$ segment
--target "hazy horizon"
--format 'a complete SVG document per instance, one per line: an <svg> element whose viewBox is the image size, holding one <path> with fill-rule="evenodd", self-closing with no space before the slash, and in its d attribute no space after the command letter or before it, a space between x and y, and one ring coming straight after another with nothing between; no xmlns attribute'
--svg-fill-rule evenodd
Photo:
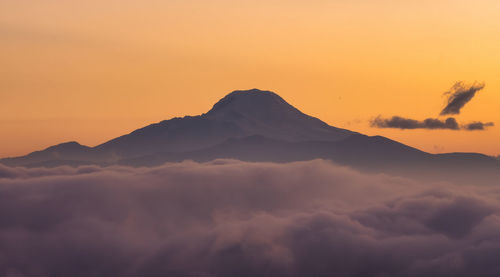
<svg viewBox="0 0 500 277"><path fill-rule="evenodd" d="M146 125L173 117L203 113L225 94L237 89L257 88L275 91L297 108L332 125L370 135L382 135L431 153L452 152L477 152L495 156L500 154L500 128L494 127L482 132L458 132L451 130L401 130L372 128L368 122L377 116L389 117L395 115L420 119L438 116L446 101L443 95L456 81L483 82L487 85L463 110L457 119L461 122L483 121L500 122L500 116L496 111L500 98L500 82L497 77L500 56L494 46L500 43L499 7L494 0L468 1L346 1L269 1L235 2L224 0L211 1L89 1L81 2L54 0L41 2L5 0L0 3L0 58L4 66L0 78L0 115L1 157L22 155L65 141L74 141L93 146Z"/></svg>

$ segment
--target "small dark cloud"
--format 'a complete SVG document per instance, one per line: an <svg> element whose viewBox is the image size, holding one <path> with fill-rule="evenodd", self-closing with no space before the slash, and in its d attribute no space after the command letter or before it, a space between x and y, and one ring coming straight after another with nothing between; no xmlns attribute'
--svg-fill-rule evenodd
<svg viewBox="0 0 500 277"><path fill-rule="evenodd" d="M445 95L449 95L446 107L441 111L440 115L445 115L460 114L460 110L474 97L476 93L484 88L485 84L476 82L470 85L463 83L465 82L459 82L455 83L449 91L445 92Z"/></svg>
<svg viewBox="0 0 500 277"><path fill-rule="evenodd" d="M387 128L410 129L441 129L460 130L459 126L455 118L450 117L443 121L443 120L431 118L428 118L422 121L396 116L386 119L379 116L371 121L371 126L378 128Z"/></svg>
<svg viewBox="0 0 500 277"><path fill-rule="evenodd" d="M486 123L476 121L478 122L472 122L464 125L461 127L465 130L473 131L478 130L484 130L488 127L490 127L494 126L494 123L492 122L486 122Z"/></svg>
<svg viewBox="0 0 500 277"><path fill-rule="evenodd" d="M437 119L429 118L424 120L423 123L423 127L427 129L448 129L455 130L459 129L458 124L455 118L449 117L451 118L448 118L444 121Z"/></svg>

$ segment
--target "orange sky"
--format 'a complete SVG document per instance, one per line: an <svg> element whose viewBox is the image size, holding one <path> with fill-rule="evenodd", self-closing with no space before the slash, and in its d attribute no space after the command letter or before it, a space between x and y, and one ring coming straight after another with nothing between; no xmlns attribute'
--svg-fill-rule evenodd
<svg viewBox="0 0 500 277"><path fill-rule="evenodd" d="M429 152L472 151L500 155L500 114L498 110L500 102L500 2L496 0L429 0L411 1L389 0L271 0L243 1L215 0L211 1L177 0L95 0L79 1L57 0L1 0L0 9L0 157L18 155L70 140L93 146L147 124L177 116L200 114L206 111L220 98L234 89L260 88L275 91L296 107L333 125L372 135L380 134ZM444 104L442 93L459 80L485 82L486 86L463 110L457 119L460 123L476 120L496 122L498 126L482 132L373 129L367 121L378 115L388 116L397 115L419 119L437 117Z"/></svg>

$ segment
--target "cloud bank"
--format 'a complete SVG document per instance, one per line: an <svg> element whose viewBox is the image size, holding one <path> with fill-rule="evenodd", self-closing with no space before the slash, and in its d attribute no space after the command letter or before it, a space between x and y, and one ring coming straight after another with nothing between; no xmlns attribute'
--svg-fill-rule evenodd
<svg viewBox="0 0 500 277"><path fill-rule="evenodd" d="M422 121L402 117L398 116L394 116L390 118L382 118L380 115L370 122L370 127L381 128L386 128L409 129L425 129L434 130L439 129L458 130L462 130L475 131L484 130L489 127L494 126L494 122L489 122L485 123L478 121L472 122L467 124L459 125L455 118L451 117L444 120L436 119L432 118L428 118Z"/></svg>
<svg viewBox="0 0 500 277"><path fill-rule="evenodd" d="M475 82L475 83L469 85L462 82L456 82L449 91L445 92L445 95L448 95L447 105L445 107L441 112L440 115L453 115L460 114L460 110L475 96L477 92L483 89L485 85L484 83L479 83Z"/></svg>
<svg viewBox="0 0 500 277"><path fill-rule="evenodd" d="M448 184L426 184L384 175L366 175L320 160L286 164L258 163L221 160L203 164L189 162L170 164L155 168L93 167L42 169L16 169L0 166L0 276L312 276L498 276L500 272L498 258L500 252L500 190L495 187L473 187Z"/></svg>
<svg viewBox="0 0 500 277"><path fill-rule="evenodd" d="M460 130L459 126L455 118L450 117L443 121L439 119L429 118L422 121L406 118L398 116L394 116L390 118L383 118L379 116L370 122L372 127L381 128L387 128L410 129L441 129Z"/></svg>

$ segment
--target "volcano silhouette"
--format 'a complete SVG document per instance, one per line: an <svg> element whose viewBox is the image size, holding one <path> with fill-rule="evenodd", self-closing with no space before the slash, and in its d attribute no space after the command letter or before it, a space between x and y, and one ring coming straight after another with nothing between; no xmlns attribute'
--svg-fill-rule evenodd
<svg viewBox="0 0 500 277"><path fill-rule="evenodd" d="M466 170L470 172L467 176L472 180L494 172L500 172L500 161L492 157L474 153L430 154L381 136L368 136L347 130L331 126L320 120L303 113L288 103L274 92L251 89L231 92L216 103L210 111L201 115L170 119L152 124L94 147L87 147L74 142L64 143L20 157L0 159L1 163L11 166L38 167L48 167L65 165L74 166L89 164L108 165L154 166L169 162L191 160L203 162L222 158L251 161L289 162L316 159L325 159L361 170L413 176L440 176L447 180L465 181L464 177L456 178L455 172Z"/></svg>

